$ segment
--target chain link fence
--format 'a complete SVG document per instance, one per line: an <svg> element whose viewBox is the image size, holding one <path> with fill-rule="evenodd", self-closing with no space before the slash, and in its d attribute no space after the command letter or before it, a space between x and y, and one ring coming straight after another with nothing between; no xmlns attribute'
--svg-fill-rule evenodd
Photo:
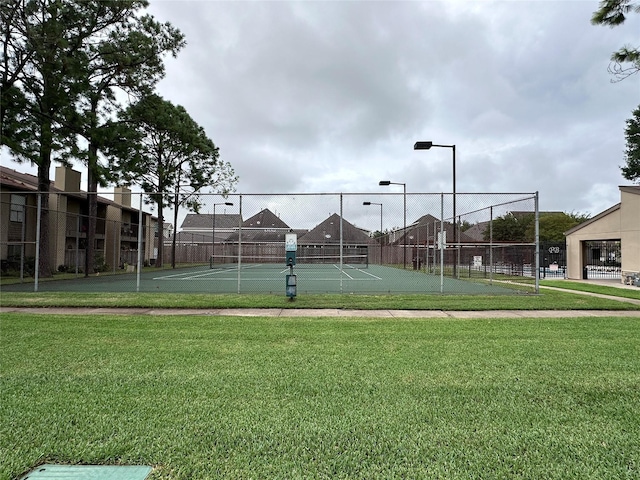
<svg viewBox="0 0 640 480"><path fill-rule="evenodd" d="M298 273L298 293L371 293L521 294L538 292L537 237L538 202L536 193L470 194L453 194L405 193L233 194L225 198L212 194L199 194L199 213L164 208L162 226L158 214L143 202L149 195L129 192L126 197L99 195L97 215L89 218L87 193L49 196L48 206L42 205L36 192L2 196L2 215L10 219L0 241L3 290L21 290L246 293L284 294L286 273ZM529 218L527 235L505 235L504 218ZM286 265L285 234L297 235L296 264ZM87 245L94 244L93 255Z"/></svg>

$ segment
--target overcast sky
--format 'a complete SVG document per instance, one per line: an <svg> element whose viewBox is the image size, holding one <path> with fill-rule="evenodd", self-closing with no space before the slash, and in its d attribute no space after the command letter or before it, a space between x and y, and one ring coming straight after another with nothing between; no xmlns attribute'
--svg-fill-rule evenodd
<svg viewBox="0 0 640 480"><path fill-rule="evenodd" d="M407 183L407 192L452 192L451 148L413 151L417 139L456 145L457 192L540 192L540 209L596 214L620 201L618 185L630 183L621 176L619 166L623 164L625 122L640 102L640 74L615 84L607 71L610 54L625 44L640 45L640 15L632 14L624 25L614 28L591 25L590 18L598 6L598 0L530 1L403 1L244 2L152 0L149 11L157 20L170 22L184 33L188 44L175 59L166 59L167 74L156 90L166 99L185 107L219 148L222 160L230 162L239 177L238 193L339 192L386 192L402 190L378 186L379 179Z"/></svg>
<svg viewBox="0 0 640 480"><path fill-rule="evenodd" d="M598 1L413 1L235 2L151 0L150 12L159 20L171 22L186 35L187 45L177 58L167 60L167 75L157 88L162 97L184 106L220 148L221 157L233 166L240 179L238 193L331 192L375 192L392 190L377 185L382 178L407 184L407 192L452 192L451 149L412 150L417 139L456 145L457 192L540 192L540 209L598 213L620 201L618 186L625 183L619 168L623 163L625 121L640 102L640 75L613 84L607 70L611 53L625 44L640 44L640 15L631 16L624 25L612 29L589 23Z"/></svg>

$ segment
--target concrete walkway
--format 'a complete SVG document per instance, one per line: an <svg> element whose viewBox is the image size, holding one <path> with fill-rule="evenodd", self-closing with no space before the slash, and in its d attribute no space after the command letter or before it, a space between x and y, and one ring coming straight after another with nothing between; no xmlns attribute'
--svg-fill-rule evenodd
<svg viewBox="0 0 640 480"><path fill-rule="evenodd" d="M251 316L274 317L334 317L385 318L451 318L458 319L481 318L556 318L579 317L625 317L640 318L640 310L633 311L615 310L497 310L475 311L411 310L360 310L338 309L282 309L278 308L256 309L249 308L239 309L170 309L136 308L24 308L0 307L0 313L16 312L38 314L75 315L118 315L193 316Z"/></svg>

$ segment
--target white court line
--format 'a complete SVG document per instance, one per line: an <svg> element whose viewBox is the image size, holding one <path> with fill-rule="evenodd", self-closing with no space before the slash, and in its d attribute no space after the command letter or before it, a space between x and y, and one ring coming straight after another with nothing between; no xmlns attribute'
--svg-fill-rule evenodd
<svg viewBox="0 0 640 480"><path fill-rule="evenodd" d="M377 276L362 269L357 269L359 268L349 266L348 268L353 269L351 270L356 270L366 275L368 275L378 280L382 280L382 278ZM350 279L356 280L360 280L361 279L356 279L345 272L343 267L343 273ZM335 265L335 269L340 269L339 266Z"/></svg>
<svg viewBox="0 0 640 480"><path fill-rule="evenodd" d="M221 273L225 273L230 271L234 271L236 269L230 270L223 270L219 269L212 272L208 272L198 275L193 275L193 273L187 273L185 272L177 274L167 275L159 277L154 277L153 280L169 280L176 279L180 280L189 279L194 279L202 277L209 277L216 274Z"/></svg>
<svg viewBox="0 0 640 480"><path fill-rule="evenodd" d="M188 274L184 272L182 273L170 275L166 275L161 277L153 277L152 280L159 280L172 279L175 277L183 277Z"/></svg>
<svg viewBox="0 0 640 480"><path fill-rule="evenodd" d="M158 277L153 280L178 281L207 281L214 278L210 277L184 277L178 278ZM262 282L279 282L285 280L281 277L266 277L248 278L242 277L240 282L247 282L251 281ZM300 280L303 282L338 282L340 278L326 278L304 277ZM357 282L367 282L380 280L380 278L374 276L374 278L360 278L356 279L351 277L343 280ZM237 282L237 276L231 277L215 277L215 281L228 282Z"/></svg>
<svg viewBox="0 0 640 480"><path fill-rule="evenodd" d="M361 272L372 277L373 277L378 280L382 280L382 278L375 275L366 271L362 270L361 271Z"/></svg>
<svg viewBox="0 0 640 480"><path fill-rule="evenodd" d="M199 275L194 275L187 277L183 277L183 279L188 280L203 278L209 278L220 273L226 273L231 270L218 270L220 271L204 273Z"/></svg>
<svg viewBox="0 0 640 480"><path fill-rule="evenodd" d="M213 269L197 275L184 273L171 274L160 277L154 277L153 280L186 280L190 281L197 280L206 280L215 276L216 280L233 281L237 281L237 276L229 277L219 277L218 275L238 271L238 267ZM307 276L303 274L301 280L314 281L336 281L341 280L338 278L316 278L312 276ZM281 276L276 278L241 278L241 281L277 281L282 280ZM364 270L353 267L349 267L377 280L382 280L382 278ZM366 281L372 279L362 278L356 278L348 274L343 268L342 272L349 280L358 281ZM241 265L241 270L247 270L264 266L260 264ZM279 272L281 274L287 273L291 270L287 267ZM333 265L335 269L340 270L339 265Z"/></svg>
<svg viewBox="0 0 640 480"><path fill-rule="evenodd" d="M352 277L344 271L344 267L341 272L348 277L348 278L353 280L353 277ZM336 265L334 265L335 268L339 270L340 270L340 267Z"/></svg>
<svg viewBox="0 0 640 480"><path fill-rule="evenodd" d="M206 278L223 273L236 272L238 271L238 267L230 267L228 268L224 268L210 269L214 271L209 271L198 275L194 275L191 273L182 273L167 275L160 277L154 277L153 280L168 280L175 279L175 277L182 277L176 279L181 280L193 280L198 279L204 277ZM259 265L243 265L240 270L244 270L258 267ZM233 278L237 280L237 276Z"/></svg>
<svg viewBox="0 0 640 480"><path fill-rule="evenodd" d="M199 276L183 277L175 278L175 276L159 277L154 278L153 280L163 281L207 281L213 279L216 281L230 281L237 282L237 276L223 277ZM242 277L241 281L275 282L283 281L283 277L264 277L248 278ZM301 279L302 282L336 282L341 279L335 277L331 278L303 277ZM364 282L382 280L378 277L372 276L373 278L357 278L350 277L344 280L356 282Z"/></svg>

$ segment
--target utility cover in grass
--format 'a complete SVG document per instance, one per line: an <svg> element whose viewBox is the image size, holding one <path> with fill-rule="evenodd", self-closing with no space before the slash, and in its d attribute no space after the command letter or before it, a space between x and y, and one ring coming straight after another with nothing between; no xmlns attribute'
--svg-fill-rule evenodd
<svg viewBox="0 0 640 480"><path fill-rule="evenodd" d="M51 465L45 464L36 468L19 480L44 480L48 479L65 480L144 480L151 471L151 467L147 466L108 466L86 465Z"/></svg>

